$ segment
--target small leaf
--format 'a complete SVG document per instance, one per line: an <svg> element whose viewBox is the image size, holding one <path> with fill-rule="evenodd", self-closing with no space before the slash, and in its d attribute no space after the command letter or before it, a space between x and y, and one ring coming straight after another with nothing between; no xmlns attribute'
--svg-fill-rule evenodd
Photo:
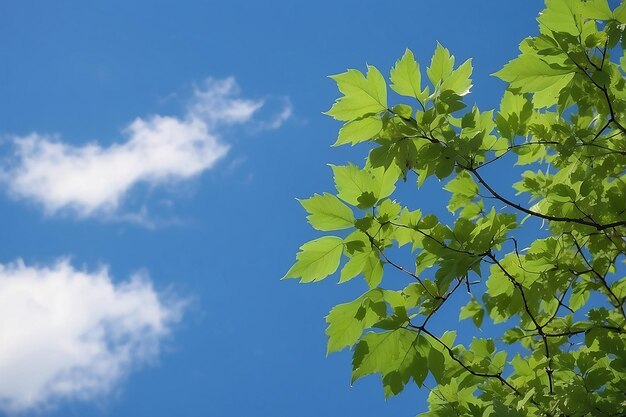
<svg viewBox="0 0 626 417"><path fill-rule="evenodd" d="M332 274L337 270L343 250L343 239L333 236L325 236L306 243L300 247L300 251L296 255L296 262L288 271L283 278L300 278L300 282L307 283L321 280Z"/></svg>
<svg viewBox="0 0 626 417"><path fill-rule="evenodd" d="M308 199L298 200L309 214L307 218L310 224L317 230L326 231L338 230L353 227L355 219L352 210L334 195L325 192L322 196L317 194Z"/></svg>
<svg viewBox="0 0 626 417"><path fill-rule="evenodd" d="M353 120L372 113L379 113L387 109L387 100L386 83L382 75L375 67L369 65L366 77L358 70L350 69L343 73L329 77L336 81L338 89L345 95L339 98L332 107L326 114L338 120L345 121Z"/></svg>
<svg viewBox="0 0 626 417"><path fill-rule="evenodd" d="M375 288L381 283L383 275L383 264L380 259L379 254L375 251L371 251L367 257L365 263L363 270L364 276L369 287L370 288Z"/></svg>
<svg viewBox="0 0 626 417"><path fill-rule="evenodd" d="M513 328L505 331L502 338L505 343L510 344L514 343L523 338L524 336L524 331L519 328Z"/></svg>
<svg viewBox="0 0 626 417"><path fill-rule="evenodd" d="M582 12L585 18L603 20L611 20L614 16L610 8L607 0L585 0L582 5Z"/></svg>
<svg viewBox="0 0 626 417"><path fill-rule="evenodd" d="M582 4L581 0L546 0L546 8L537 19L540 24L541 33L561 32L573 35L577 35L581 32L582 18L581 20Z"/></svg>
<svg viewBox="0 0 626 417"><path fill-rule="evenodd" d="M331 165L334 175L335 184L338 192L337 196L349 204L362 208L368 208L373 206L381 199L389 196L394 190L399 171L395 165L391 166L386 169L383 167L361 169L352 163L346 166L337 166Z"/></svg>
<svg viewBox="0 0 626 417"><path fill-rule="evenodd" d="M462 307L459 315L459 319L462 320L471 317L476 327L480 327L484 316L484 311L482 307L474 297L466 305Z"/></svg>
<svg viewBox="0 0 626 417"><path fill-rule="evenodd" d="M622 24L626 24L626 2L621 2L621 3L613 12L613 16L618 22Z"/></svg>
<svg viewBox="0 0 626 417"><path fill-rule="evenodd" d="M510 84L510 88L518 89L522 92L535 92L543 90L552 86L557 82L562 81L564 75L575 71L569 68L557 68L550 65L537 56L528 54L523 54L518 57L510 61L499 71L494 74L494 75Z"/></svg>
<svg viewBox="0 0 626 417"><path fill-rule="evenodd" d="M358 252L352 256L344 266L341 271L339 283L347 282L360 274L364 270L369 252Z"/></svg>
<svg viewBox="0 0 626 417"><path fill-rule="evenodd" d="M353 356L353 371L352 378L353 382L364 376L375 373L379 373L383 379L386 396L397 395L412 377L420 386L428 372L427 360L421 352L420 344L427 343L423 337L404 329L399 329L380 333L367 333L356 346Z"/></svg>
<svg viewBox="0 0 626 417"><path fill-rule="evenodd" d="M391 88L400 95L414 97L418 100L421 96L421 75L419 65L415 60L412 52L407 48L401 59L397 61L395 66L390 71Z"/></svg>
<svg viewBox="0 0 626 417"><path fill-rule="evenodd" d="M375 138L383 128L383 123L380 117L376 116L366 116L346 123L340 130L337 141L332 146L337 146L349 143L353 145L362 142Z"/></svg>
<svg viewBox="0 0 626 417"><path fill-rule="evenodd" d="M378 286L382 280L384 269L377 250L372 248L367 248L369 249L363 252L358 252L353 255L342 269L339 283L342 283L350 280L362 273L369 287L374 288Z"/></svg>
<svg viewBox="0 0 626 417"><path fill-rule="evenodd" d="M403 104L397 104L399 105L395 105L392 109L392 112L397 115L404 119L408 119L407 120L411 118L413 114L413 110L410 106Z"/></svg>
<svg viewBox="0 0 626 417"><path fill-rule="evenodd" d="M472 72L472 66L471 59L468 59L460 66L455 70L452 73L449 77L445 78L441 86L442 91L448 90L452 91L458 95L463 96L470 92L470 89L472 85L470 77Z"/></svg>
<svg viewBox="0 0 626 417"><path fill-rule="evenodd" d="M327 353L339 351L356 343L361 336L364 329L368 328L385 317L386 309L382 291L377 289L367 292L357 299L351 302L337 305L332 309L326 318L328 325L326 332L328 338Z"/></svg>
<svg viewBox="0 0 626 417"><path fill-rule="evenodd" d="M453 72L454 58L447 49L440 44L438 42L429 67L427 69L427 74L429 79L436 88L442 80L450 76Z"/></svg>
<svg viewBox="0 0 626 417"><path fill-rule="evenodd" d="M439 384L443 383L444 379L445 371L445 357L443 353L435 348L430 348L428 356L428 367L430 371L435 379Z"/></svg>
<svg viewBox="0 0 626 417"><path fill-rule="evenodd" d="M569 306L574 311L578 310L585 305L589 298L590 294L589 290L582 286L580 286L575 289L570 297Z"/></svg>

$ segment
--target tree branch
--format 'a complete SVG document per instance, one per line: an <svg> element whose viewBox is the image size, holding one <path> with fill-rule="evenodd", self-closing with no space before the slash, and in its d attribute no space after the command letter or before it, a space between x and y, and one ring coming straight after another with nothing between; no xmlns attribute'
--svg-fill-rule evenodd
<svg viewBox="0 0 626 417"><path fill-rule="evenodd" d="M593 227L598 230L602 230L626 225L626 221L619 221L606 224L600 224L594 221L590 221L580 218L575 218L555 216L540 213L526 208L509 200L498 193L487 183L477 171L477 169L472 167L462 165L457 163L459 167L466 170L474 175L479 182L481 184L497 199L508 205L517 209L518 210L536 217L552 221L574 223Z"/></svg>

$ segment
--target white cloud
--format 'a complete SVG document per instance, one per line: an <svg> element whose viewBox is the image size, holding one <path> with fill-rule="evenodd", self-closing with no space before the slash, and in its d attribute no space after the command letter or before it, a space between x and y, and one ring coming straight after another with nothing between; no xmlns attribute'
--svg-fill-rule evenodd
<svg viewBox="0 0 626 417"><path fill-rule="evenodd" d="M292 117L293 113L293 107L289 98L283 97L282 101L283 103L282 109L271 119L263 122L259 125L261 130L271 130L280 128L284 123Z"/></svg>
<svg viewBox="0 0 626 417"><path fill-rule="evenodd" d="M61 142L57 138L36 133L14 139L16 150L16 164L2 173L3 181L14 196L32 200L42 205L48 214L54 214L64 210L69 210L82 217L100 214L110 215L119 209L128 193L136 185L142 183L152 185L189 179L212 167L228 153L229 145L219 136L221 126L247 123L264 104L263 100L238 99L239 89L233 77L222 80L207 79L200 87L196 86L185 115L181 117L155 115L147 118L137 118L123 130L127 141L104 147L97 143L74 145ZM291 115L291 106L287 101L284 109L268 127L272 129L280 127Z"/></svg>
<svg viewBox="0 0 626 417"><path fill-rule="evenodd" d="M165 302L155 291L146 277L134 276L128 281L117 285L113 283L106 268L92 273L74 269L67 261L60 261L49 267L29 267L19 261L14 264L0 265L0 409L10 413L49 407L59 400L88 399L106 394L137 365L156 358L162 339L169 333L171 325L180 318L181 303Z"/></svg>
<svg viewBox="0 0 626 417"><path fill-rule="evenodd" d="M221 124L248 122L254 113L264 105L264 100L253 101L251 100L232 98L236 94L240 91L233 77L230 77L224 80L218 81L211 79L206 80L203 86L194 86L194 97L188 108L188 113L205 120L213 126Z"/></svg>

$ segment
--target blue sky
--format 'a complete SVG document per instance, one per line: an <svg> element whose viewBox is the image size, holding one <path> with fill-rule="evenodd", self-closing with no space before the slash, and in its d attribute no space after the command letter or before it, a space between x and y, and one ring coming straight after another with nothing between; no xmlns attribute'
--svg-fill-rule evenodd
<svg viewBox="0 0 626 417"><path fill-rule="evenodd" d="M324 317L333 305L353 299L364 289L360 281L338 286L333 279L306 286L279 280L292 263L299 244L318 236L307 225L304 211L294 199L333 189L329 163L361 162L366 148L330 148L340 125L322 114L338 95L334 83L325 76L370 63L387 72L408 46L422 63L428 62L438 40L460 60L474 58L474 88L468 99L483 109L496 107L504 84L490 75L516 55L519 40L535 33L540 1L342 2L225 2L175 1L43 2L8 0L0 3L0 223L4 238L0 250L0 324L0 414L60 416L318 416L323 415L412 416L425 409L425 393L412 389L385 402L379 380L373 376L350 386L350 352L325 357ZM415 202L439 213L445 205ZM458 326L454 316L440 326ZM438 183L430 188L437 197Z"/></svg>

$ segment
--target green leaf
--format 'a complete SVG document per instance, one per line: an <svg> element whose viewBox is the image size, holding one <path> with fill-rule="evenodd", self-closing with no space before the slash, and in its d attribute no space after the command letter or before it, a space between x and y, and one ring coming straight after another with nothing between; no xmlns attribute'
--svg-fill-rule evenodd
<svg viewBox="0 0 626 417"><path fill-rule="evenodd" d="M383 128L383 123L380 117L376 116L366 116L346 123L340 130L337 141L332 146L337 146L349 143L353 145L362 142L375 138Z"/></svg>
<svg viewBox="0 0 626 417"><path fill-rule="evenodd" d="M357 252L355 255L351 256L344 266L341 271L339 283L347 282L360 274L364 270L369 254L368 252Z"/></svg>
<svg viewBox="0 0 626 417"><path fill-rule="evenodd" d="M307 218L309 222L315 229L323 231L330 231L343 229L353 227L355 219L352 210L334 195L327 193L321 195L316 194L311 198L302 200L298 200L309 214Z"/></svg>
<svg viewBox="0 0 626 417"><path fill-rule="evenodd" d="M357 299L351 302L337 305L332 309L326 318L328 325L326 332L328 338L327 353L339 351L356 343L365 329L370 327L377 322L386 317L386 307L382 290L375 289L367 292Z"/></svg>
<svg viewBox="0 0 626 417"><path fill-rule="evenodd" d="M460 96L463 96L470 92L470 89L472 85L470 77L472 72L472 66L471 59L467 59L463 64L453 71L451 75L444 79L441 86L442 91L450 90Z"/></svg>
<svg viewBox="0 0 626 417"><path fill-rule="evenodd" d="M521 41L518 55L495 74L508 84L497 112L467 109L462 96L470 90L472 67L470 59L456 68L454 55L438 44L426 73L432 85L422 86L420 67L408 49L391 70L390 85L398 95L417 98L421 103L390 102L388 110L385 81L377 70L369 66L367 75L352 70L334 77L342 94L328 114L345 122L336 144L368 142L369 149L352 154L357 159L367 154L365 166L332 166L337 195L323 194L303 201L313 228L324 230L351 228L343 240L335 236L325 243L308 242L288 274L306 282L321 279L336 270L343 253L348 258L339 275L341 283L362 275L371 290L353 302L336 306L328 316L328 352L353 347L353 380L372 374L380 374L386 396L399 394L412 379L421 387L430 372L427 417L467 416L488 417L626 415L623 383L626 373L623 302L626 297L624 222L626 218L625 134L626 115L626 1L610 11L608 0L549 0L539 18L540 34ZM479 329L463 324L464 333L455 346L455 332L445 331L446 320L457 315L461 321L470 318ZM448 206L453 216L435 216L441 208L441 187L450 192ZM381 290L384 267L393 272L393 290ZM508 198L507 184L518 194ZM351 283L344 292L363 284ZM354 206L362 210L354 220ZM514 207L528 207L529 215ZM461 305L466 288L470 294ZM514 165L526 165L523 172Z"/></svg>
<svg viewBox="0 0 626 417"><path fill-rule="evenodd" d="M585 18L603 20L609 20L615 18L610 8L607 0L587 0L583 2L581 11Z"/></svg>
<svg viewBox="0 0 626 417"><path fill-rule="evenodd" d="M395 220L395 219L400 213L402 208L397 202L389 199L385 199L379 204L378 209L378 217L380 222L386 222L391 220Z"/></svg>
<svg viewBox="0 0 626 417"><path fill-rule="evenodd" d="M414 97L419 100L422 96L421 91L421 75L419 65L415 60L412 52L407 48L401 59L397 61L395 65L390 71L391 88L400 95Z"/></svg>
<svg viewBox="0 0 626 417"><path fill-rule="evenodd" d="M557 104L560 96L563 91L571 82L575 75L572 71L572 73L565 74L555 79L551 85L544 89L536 92L533 96L532 102L534 107L538 109L552 106Z"/></svg>
<svg viewBox="0 0 626 417"><path fill-rule="evenodd" d="M616 296L620 299L622 299L626 298L626 278L622 278L622 279L615 281L611 287L611 289Z"/></svg>
<svg viewBox="0 0 626 417"><path fill-rule="evenodd" d="M533 375L534 372L532 368L529 364L529 361L524 359L518 354L516 354L511 361L511 363L516 374L523 376L528 376Z"/></svg>
<svg viewBox="0 0 626 417"><path fill-rule="evenodd" d="M420 246L423 236L414 229L421 218L421 210L410 211L407 209L403 209L400 214L399 224L406 226L404 227L397 227L395 231L394 236L400 247L409 243L413 243L413 249Z"/></svg>
<svg viewBox="0 0 626 417"><path fill-rule="evenodd" d="M517 89L522 92L535 92L543 90L550 87L557 82L562 82L564 75L574 72L571 68L556 67L547 63L537 56L528 54L523 54L518 57L510 61L499 71L494 74L494 75L510 84L510 88Z"/></svg>
<svg viewBox="0 0 626 417"><path fill-rule="evenodd" d="M454 194L460 194L465 196L472 197L478 194L479 190L478 186L471 175L466 171L462 171L455 177L447 183L444 189Z"/></svg>
<svg viewBox="0 0 626 417"><path fill-rule="evenodd" d="M503 337L503 341L508 344L510 344L514 343L523 338L525 334L524 333L522 329L516 328L512 328L504 332Z"/></svg>
<svg viewBox="0 0 626 417"><path fill-rule="evenodd" d="M590 291L586 287L582 286L578 286L572 293L570 297L569 306L574 311L578 310L585 305L590 295Z"/></svg>
<svg viewBox="0 0 626 417"><path fill-rule="evenodd" d="M430 348L428 355L428 367L436 381L440 384L444 382L445 372L445 364L446 360L444 354L439 350L435 348Z"/></svg>
<svg viewBox="0 0 626 417"><path fill-rule="evenodd" d="M459 319L462 320L471 317L476 327L480 327L482 323L484 315L484 311L482 307L474 297L465 306L461 308L461 311L459 315Z"/></svg>
<svg viewBox="0 0 626 417"><path fill-rule="evenodd" d="M491 274L486 284L487 286L487 294L494 297L504 294L512 294L514 288L512 283L509 280L498 268L499 267L492 266L491 270Z"/></svg>
<svg viewBox="0 0 626 417"><path fill-rule="evenodd" d="M625 2L621 2L619 6L613 11L613 16L618 22L622 24L626 24L626 4Z"/></svg>
<svg viewBox="0 0 626 417"><path fill-rule="evenodd" d="M490 357L494 353L495 349L495 345L493 339L473 338L470 347L472 353L480 357Z"/></svg>
<svg viewBox="0 0 626 417"><path fill-rule="evenodd" d="M363 271L365 279L370 289L371 288L375 288L381 283L383 275L383 264L378 253L374 251L371 251L368 256L365 263Z"/></svg>
<svg viewBox="0 0 626 417"><path fill-rule="evenodd" d="M546 9L540 15L538 19L542 33L559 32L567 33L573 35L577 35L581 32L582 24L581 14L582 12L582 1L578 0L545 0Z"/></svg>
<svg viewBox="0 0 626 417"><path fill-rule="evenodd" d="M423 337L403 329L399 329L382 333L367 333L356 346L353 357L353 369L352 378L353 382L369 374L379 373L383 379L386 396L397 395L411 378L420 386L428 373L427 358L426 360L427 351L423 346L428 344Z"/></svg>
<svg viewBox="0 0 626 417"><path fill-rule="evenodd" d="M500 104L500 113L505 116L517 115L517 120L521 121L522 118L527 119L530 117L532 110L530 104L526 98L522 95L516 94L508 90L505 91ZM523 114L526 114L526 117L522 117Z"/></svg>
<svg viewBox="0 0 626 417"><path fill-rule="evenodd" d="M390 166L387 170L383 167L361 169L352 163L346 166L337 166L331 165L334 175L335 184L338 192L337 196L349 204L362 208L368 208L374 206L380 199L388 197L395 190L395 183L398 177L398 171L396 166Z"/></svg>
<svg viewBox="0 0 626 417"><path fill-rule="evenodd" d="M399 116L404 119L409 119L412 117L413 113L413 109L408 105L403 104L400 104L393 106L392 111L395 114Z"/></svg>
<svg viewBox="0 0 626 417"><path fill-rule="evenodd" d="M450 53L448 49L444 48L441 44L437 43L437 45L429 67L427 69L427 74L429 79L434 86L438 86L440 82L451 75L453 71L454 61L454 57Z"/></svg>
<svg viewBox="0 0 626 417"><path fill-rule="evenodd" d="M366 77L358 70L350 69L343 73L329 77L337 82L338 89L345 95L339 98L332 107L326 114L338 120L345 121L353 120L372 113L379 113L387 110L387 100L386 83L382 75L375 67L369 65Z"/></svg>
<svg viewBox="0 0 626 417"><path fill-rule="evenodd" d="M376 249L370 249L363 252L358 252L352 256L342 269L339 283L342 283L352 279L362 273L369 287L374 288L380 284L383 276L383 265Z"/></svg>
<svg viewBox="0 0 626 417"><path fill-rule="evenodd" d="M467 171L463 171L447 183L444 189L452 193L448 206L448 211L455 213L459 208L467 209L473 204L474 198L479 192L479 188L471 175Z"/></svg>
<svg viewBox="0 0 626 417"><path fill-rule="evenodd" d="M332 274L337 270L343 250L343 239L333 236L325 236L306 243L300 247L300 251L296 256L296 262L288 271L283 278L300 278L300 282L307 283L321 280Z"/></svg>
<svg viewBox="0 0 626 417"><path fill-rule="evenodd" d="M518 401L516 407L517 410L522 410L526 404L532 397L535 392L535 388L531 388L526 394L523 398Z"/></svg>

